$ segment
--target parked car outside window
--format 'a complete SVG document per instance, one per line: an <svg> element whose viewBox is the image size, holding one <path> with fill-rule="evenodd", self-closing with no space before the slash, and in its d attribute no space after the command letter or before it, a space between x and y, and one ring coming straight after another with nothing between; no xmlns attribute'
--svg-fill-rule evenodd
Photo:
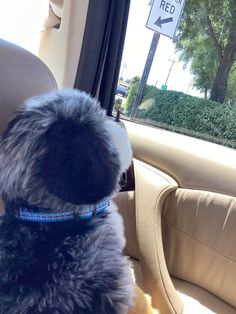
<svg viewBox="0 0 236 314"><path fill-rule="evenodd" d="M116 94L120 94L122 96L126 98L128 95L128 88L126 86L119 84L117 87Z"/></svg>

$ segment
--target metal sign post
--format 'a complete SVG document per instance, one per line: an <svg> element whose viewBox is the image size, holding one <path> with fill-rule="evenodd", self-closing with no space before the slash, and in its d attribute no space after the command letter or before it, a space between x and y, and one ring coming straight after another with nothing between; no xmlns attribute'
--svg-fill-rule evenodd
<svg viewBox="0 0 236 314"><path fill-rule="evenodd" d="M168 37L173 38L175 34L179 21L180 16L182 12L185 2L185 0L154 0L151 8L146 27L151 29L155 31L151 44L145 65L143 72L134 101L131 113L131 117L136 117L138 110L138 106L140 105L142 98L153 60L159 40L161 34L162 34ZM167 90L166 84L161 86L163 86L163 90Z"/></svg>
<svg viewBox="0 0 236 314"><path fill-rule="evenodd" d="M147 58L143 72L134 101L132 108L131 115L131 117L135 117L137 113L138 109L139 104L140 105L144 91L146 84L150 71L153 60L156 50L159 41L160 35L161 34L155 33L154 33Z"/></svg>

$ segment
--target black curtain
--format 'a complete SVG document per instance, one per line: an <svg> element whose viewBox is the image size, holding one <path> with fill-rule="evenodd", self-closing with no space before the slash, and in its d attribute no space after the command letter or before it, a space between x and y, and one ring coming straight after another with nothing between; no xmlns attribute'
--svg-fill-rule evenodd
<svg viewBox="0 0 236 314"><path fill-rule="evenodd" d="M127 24L129 10L130 4L130 0L90 0L89 4L82 49L76 75L74 87L85 91L98 98L103 108L107 109L107 114L112 115L112 109L115 97L115 92L119 74Z"/></svg>

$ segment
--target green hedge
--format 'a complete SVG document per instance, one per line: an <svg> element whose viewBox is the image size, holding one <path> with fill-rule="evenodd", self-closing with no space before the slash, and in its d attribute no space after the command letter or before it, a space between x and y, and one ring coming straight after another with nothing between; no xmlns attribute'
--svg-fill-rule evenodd
<svg viewBox="0 0 236 314"><path fill-rule="evenodd" d="M147 84L143 98L143 102L152 99L154 104L148 108L138 110L138 118L148 120L151 122L156 122L156 125L163 126L171 130L187 134L216 142L218 142L231 147L236 147L236 105L228 104L222 104L205 99L194 97L180 92L170 91L162 91L153 86L148 86ZM130 115L135 95L139 82L136 82L131 85L128 97L124 108L127 115Z"/></svg>

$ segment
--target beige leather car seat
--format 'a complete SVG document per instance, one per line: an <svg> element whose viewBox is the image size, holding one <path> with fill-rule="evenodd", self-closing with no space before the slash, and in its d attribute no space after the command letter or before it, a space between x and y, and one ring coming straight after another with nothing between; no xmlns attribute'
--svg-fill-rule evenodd
<svg viewBox="0 0 236 314"><path fill-rule="evenodd" d="M57 85L53 76L45 64L38 58L26 50L18 46L1 39L0 40L0 133L3 132L14 113L19 107L22 102L31 96L35 96L53 89L57 89ZM4 210L0 199L0 211Z"/></svg>
<svg viewBox="0 0 236 314"><path fill-rule="evenodd" d="M24 100L34 95L38 95L53 89L57 89L57 85L53 76L45 64L38 58L26 50L18 46L1 39L0 42L0 133L4 130L8 122L12 115Z"/></svg>

